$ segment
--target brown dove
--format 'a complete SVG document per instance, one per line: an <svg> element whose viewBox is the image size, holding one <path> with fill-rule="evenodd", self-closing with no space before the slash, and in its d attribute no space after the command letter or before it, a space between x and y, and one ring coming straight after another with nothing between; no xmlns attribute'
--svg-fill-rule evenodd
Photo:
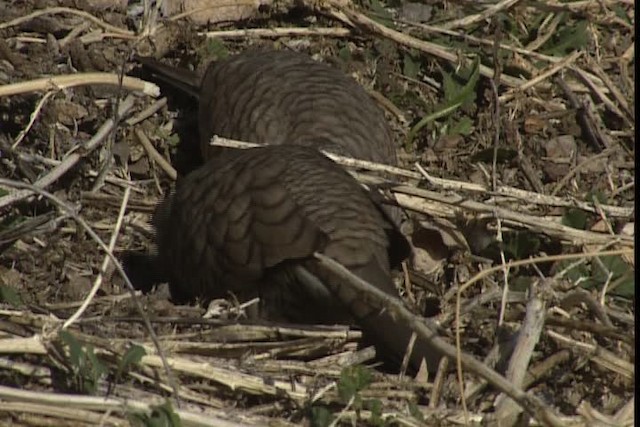
<svg viewBox="0 0 640 427"><path fill-rule="evenodd" d="M319 267L312 254L317 251L333 258L352 272L390 295L398 297L389 270L409 254L408 243L361 185L338 165L316 150L308 147L291 145L280 145L241 150L226 150L177 182L175 190L158 208L153 220L156 231L157 255L155 267L169 282L173 298L179 302L199 300L203 302L233 293L242 300L257 296L261 298L261 316L271 319L310 323L352 321L360 325L366 339L373 343L381 355L397 367L404 354L412 331L389 314L373 309L360 294ZM415 369L424 356L433 369L438 357L426 342L417 339L410 362Z"/></svg>
<svg viewBox="0 0 640 427"><path fill-rule="evenodd" d="M247 51L210 64L201 80L195 73L169 66L150 58L137 58L147 67L153 70L162 79L199 99L199 129L203 158L209 158L220 149L209 145L213 135L250 142L273 145L286 144L305 145L360 159L395 165L397 161L395 146L389 126L381 109L356 81L339 70L303 54L289 51Z"/></svg>

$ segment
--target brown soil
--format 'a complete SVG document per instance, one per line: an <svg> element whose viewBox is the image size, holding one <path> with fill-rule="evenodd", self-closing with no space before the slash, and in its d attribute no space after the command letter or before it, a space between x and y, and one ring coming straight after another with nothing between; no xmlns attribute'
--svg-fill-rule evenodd
<svg viewBox="0 0 640 427"><path fill-rule="evenodd" d="M440 193L445 202L419 195L427 205L415 218L413 241L419 250L410 275L411 283L401 285L406 301L420 313L436 312L445 338L455 344L456 290L480 271L510 260L617 250L617 254L524 265L486 275L462 293L461 348L508 377L509 345L537 303L546 321L527 367L538 376L519 385L557 414L580 426L599 417L618 425L633 424L633 402L635 322L633 250L635 146L634 8L632 2L525 3L475 22L466 23L444 32L447 23L481 12L475 3L388 4L384 10L378 1L353 6L352 28L332 15L341 5L328 3L315 10L273 4L244 21L216 24L157 20L149 37L141 32L143 15L131 4L128 13L115 1L36 0L0 3L0 88L45 77L78 73L101 72L145 77L133 54L161 56L163 61L201 71L209 60L257 45L305 52L344 70L377 95L397 133L398 149L406 170L418 162L434 177L481 185L486 190L451 188L413 179L407 185ZM175 385L181 397L180 415L185 425L197 414L206 414L203 424L220 426L223 419L238 425L328 425L331 416L346 424L452 425L465 420L454 370L436 384L439 398L424 377L405 379L377 370L352 401L341 393L350 385L350 373L361 379L367 375L342 369L355 354L358 334L348 328L238 323L227 307L222 319L202 320L203 308L173 306L162 287L133 299L111 262L85 312L66 329L76 341L60 333L61 324L77 310L98 278L105 253L73 216L81 217L107 245L115 229L126 186L132 188L113 253L150 248L149 213L173 182L139 143L138 131L182 174L199 162L190 145L194 101L161 86L169 102L149 117L127 123L158 99L140 94L122 122L91 151L85 146L130 92L117 86L83 85L65 89L29 90L0 98L0 349L0 422L9 425L79 425L92 424L125 425L135 414L145 423L178 409L161 410ZM351 35L205 38L202 31L290 27L351 29ZM465 369L465 387L480 386L466 397L466 407L471 421L492 416L499 391ZM171 380L159 362L149 357L118 372L133 343L145 347L147 355L157 354L138 307L142 307L174 368ZM136 402L141 406L89 406L65 396L65 405L83 411L75 418L45 399L47 393L104 396ZM63 202L64 208L44 195L18 198L21 183L36 183L76 153L77 163L42 188ZM453 113L430 121L408 142L409 130L424 118L449 106L457 95L462 104ZM464 91L476 56L488 72ZM411 39L394 39L362 21L367 17ZM428 51L411 40L425 40L454 56ZM505 280L512 291L498 327ZM530 192L518 198L506 196L504 186ZM11 390L42 392L32 399L14 395ZM439 31L401 23L421 19ZM524 91L513 88L537 79L541 81ZM498 40L521 51L493 48ZM500 345L502 359L485 357ZM28 345L24 339L36 336L40 345ZM581 262L569 272L562 271L575 261ZM544 76L556 66L561 71Z"/></svg>

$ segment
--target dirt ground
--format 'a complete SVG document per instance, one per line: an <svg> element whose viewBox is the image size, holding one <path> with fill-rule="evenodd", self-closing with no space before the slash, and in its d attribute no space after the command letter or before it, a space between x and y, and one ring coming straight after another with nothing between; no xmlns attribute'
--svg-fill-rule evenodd
<svg viewBox="0 0 640 427"><path fill-rule="evenodd" d="M634 4L625 0L590 2L499 2L495 8L481 2L314 2L242 4L233 2L176 18L178 11L213 3L165 1L162 10L176 19L154 15L156 2L35 0L0 2L0 424L15 425L441 425L513 423L518 414L536 425L633 425L635 341L634 219L635 149ZM160 95L142 94L136 80L117 85L122 75L153 81L135 60L137 54L201 72L208 62L256 46L304 52L353 76L381 104L394 130L404 174L388 185L399 204L411 211L415 257L397 283L412 312L434 317L445 340L469 354L485 364L485 371L465 364L458 373L453 360L432 379L423 374L400 376L375 368L370 348L358 348L359 331L343 326L249 324L234 313L238 301L229 301L219 317L203 319L204 307L172 305L164 286L134 298L96 240L101 239L117 258L126 251L147 251L151 244L150 212L172 185L172 168L184 175L201 161L193 147L196 101L160 83ZM149 321L171 368L168 373L144 321ZM485 372L494 371L507 378L508 390ZM66 75L80 77L71 83L46 79Z"/></svg>

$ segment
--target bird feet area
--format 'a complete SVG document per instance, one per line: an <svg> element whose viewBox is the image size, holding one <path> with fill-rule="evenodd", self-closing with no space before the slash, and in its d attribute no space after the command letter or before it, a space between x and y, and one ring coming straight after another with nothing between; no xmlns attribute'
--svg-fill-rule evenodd
<svg viewBox="0 0 640 427"><path fill-rule="evenodd" d="M0 425L152 425L402 425L518 424L631 426L634 422L635 302L634 228L635 174L635 8L632 0L574 1L412 2L404 0L234 1L32 0L0 3ZM335 111L334 116L297 109L275 118L278 126L298 118L311 130L316 123L335 123L332 136L336 146L363 131L356 123L375 123L364 104L380 109L396 154L330 157L370 189L367 202L401 207L403 238L411 244L411 256L395 264L392 250L388 254L398 295L385 294L351 274L340 292L376 307L447 358L415 370L402 363L389 367L367 340L367 323L286 322L288 316L255 318L260 301L242 296L250 281L234 283L209 306L204 299L180 304L175 298L176 282L188 284L197 272L185 270L169 286L158 276L132 289L120 264L128 254L152 255L159 249L154 210L182 179L202 167L201 130L197 84L209 63L254 50L296 51L351 78L368 101L338 93L314 105L282 95L296 79L291 73L274 85L260 85L260 72L253 74L254 93L240 104L217 104L237 125L229 135L219 133L213 143L239 147L263 141L242 125L245 115L266 124L277 106L310 105ZM183 71L182 86L171 85L142 66L147 57ZM225 180L225 188L241 185L241 177L272 176L268 164L239 172L218 160L240 178ZM302 200L319 199L334 190L316 186L313 194L299 194L293 212L312 225ZM340 271L313 247L304 262ZM184 219L184 242L212 239L209 231L195 234ZM217 83L224 94L234 91L233 72ZM201 204L193 209L197 218L216 218ZM319 86L299 83L300 98ZM347 116L354 129L336 123ZM320 310L297 305L310 316Z"/></svg>

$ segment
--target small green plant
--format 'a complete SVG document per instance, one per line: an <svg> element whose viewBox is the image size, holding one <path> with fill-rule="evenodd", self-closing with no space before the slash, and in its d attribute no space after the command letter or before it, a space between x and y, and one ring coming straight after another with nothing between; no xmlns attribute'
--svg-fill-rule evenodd
<svg viewBox="0 0 640 427"><path fill-rule="evenodd" d="M168 401L161 405L151 407L151 413L148 414L144 413L135 413L129 414L129 420L132 426L137 427L181 427L181 421L179 417L175 412L171 404Z"/></svg>
<svg viewBox="0 0 640 427"><path fill-rule="evenodd" d="M583 230L587 229L588 215L584 210L574 208L570 208L565 211L561 220L562 224L576 229Z"/></svg>
<svg viewBox="0 0 640 427"><path fill-rule="evenodd" d="M396 29L396 25L390 12L386 9L386 5L379 0L364 0L360 3L370 12L368 14L370 18L379 23L389 28Z"/></svg>
<svg viewBox="0 0 640 427"><path fill-rule="evenodd" d="M363 366L357 365L343 369L339 380L337 386L338 395L341 403L345 405L349 405L349 409L353 410L359 415L362 410L367 410L371 412L371 416L367 421L368 425L381 426L387 425L387 421L382 417L382 404L380 400L376 399L363 399L360 392L368 387L372 381L372 374L371 370ZM312 427L325 427L334 423L335 417L327 407L323 406L315 406L311 408L310 420Z"/></svg>
<svg viewBox="0 0 640 427"><path fill-rule="evenodd" d="M564 261L558 264L558 271L567 269L566 274L568 279L586 289L601 289L607 285L607 292L613 295L631 298L635 297L635 282L633 268L620 256L605 256L587 260L583 263L577 263L569 261ZM582 230L588 229L593 216L580 209L570 208L565 211L562 218L562 224L574 228ZM607 204L607 199L605 194L594 192L587 195L587 200Z"/></svg>
<svg viewBox="0 0 640 427"><path fill-rule="evenodd" d="M567 260L559 263L557 269L559 272L565 270L566 277L573 283L585 289L594 289L602 290L606 285L608 294L632 299L635 295L635 277L632 267L624 261L622 257L618 256L603 256L590 259L583 263L577 263Z"/></svg>
<svg viewBox="0 0 640 427"><path fill-rule="evenodd" d="M523 259L537 254L541 245L540 239L533 233L526 231L516 231L512 233L505 233L504 243L502 244L502 248L509 259Z"/></svg>
<svg viewBox="0 0 640 427"><path fill-rule="evenodd" d="M409 410L411 415L418 421L422 423L426 422L425 421L424 417L417 404L413 402L409 402L408 407Z"/></svg>
<svg viewBox="0 0 640 427"><path fill-rule="evenodd" d="M456 120L450 116L459 109L473 105L476 98L476 90L479 79L480 60L477 56L471 65L460 69L457 73L443 73L443 81L444 101L434 108L432 113L424 117L409 130L405 144L407 150L411 150L411 145L416 136L421 129L438 119L447 118L442 127L442 133L450 135L458 134L463 135L469 135L473 130L473 123L470 118L466 117Z"/></svg>
<svg viewBox="0 0 640 427"><path fill-rule="evenodd" d="M146 355L146 351L143 347L136 345L132 345L125 353L122 358L119 360L117 373L116 376L116 382L120 381L124 374L128 372L132 366L139 364L142 357Z"/></svg>
<svg viewBox="0 0 640 427"><path fill-rule="evenodd" d="M563 57L574 51L577 51L587 46L589 39L587 31L588 23L585 19L576 23L567 23L564 25L559 26L559 30L553 35L549 41L542 46L542 52L547 55Z"/></svg>
<svg viewBox="0 0 640 427"><path fill-rule="evenodd" d="M593 191L590 191L586 196L586 200L593 203L598 202L602 204L607 204L608 202L608 198L606 194L601 191L597 190Z"/></svg>
<svg viewBox="0 0 640 427"><path fill-rule="evenodd" d="M331 412L328 408L324 406L316 405L311 408L310 415L310 421L311 427L325 427L330 426L333 422L335 418Z"/></svg>
<svg viewBox="0 0 640 427"><path fill-rule="evenodd" d="M337 386L339 397L343 403L347 403L354 397L354 407L358 408L362 402L358 393L371 384L372 380L372 374L369 369L360 365L355 365L342 370L339 382Z"/></svg>
<svg viewBox="0 0 640 427"><path fill-rule="evenodd" d="M408 52L404 52L402 56L403 60L402 67L403 65L403 69L402 73L407 77L414 79L418 79L419 75L421 71L421 65L419 61L420 53L414 49L410 49Z"/></svg>
<svg viewBox="0 0 640 427"><path fill-rule="evenodd" d="M229 56L229 52L226 46L221 39L215 38L208 38L206 42L201 49L200 56L204 58L209 58L213 57L219 60L227 58Z"/></svg>
<svg viewBox="0 0 640 427"><path fill-rule="evenodd" d="M170 147L175 147L179 144L180 140L178 134L172 132L158 126L154 132L157 139L162 140Z"/></svg>
<svg viewBox="0 0 640 427"><path fill-rule="evenodd" d="M95 394L99 381L107 375L108 371L104 364L98 358L95 354L94 349L90 344L82 345L72 334L67 331L60 331L60 338L63 344L68 350L68 364L71 370L72 375L70 379L72 382L68 385L73 389L81 393Z"/></svg>
<svg viewBox="0 0 640 427"><path fill-rule="evenodd" d="M503 242L494 241L490 242L487 246L476 254L489 259L500 261L501 252L504 254L506 261L526 259L537 254L541 245L540 241L535 234L525 231L517 231L513 233L503 233Z"/></svg>
<svg viewBox="0 0 640 427"><path fill-rule="evenodd" d="M340 48L338 52L338 56L342 61L346 62L353 61L351 52L349 48L346 44L342 43L338 43L338 46L340 46Z"/></svg>
<svg viewBox="0 0 640 427"><path fill-rule="evenodd" d="M3 285L0 285L0 303L5 303L15 308L20 307L24 305L23 300L14 288Z"/></svg>

